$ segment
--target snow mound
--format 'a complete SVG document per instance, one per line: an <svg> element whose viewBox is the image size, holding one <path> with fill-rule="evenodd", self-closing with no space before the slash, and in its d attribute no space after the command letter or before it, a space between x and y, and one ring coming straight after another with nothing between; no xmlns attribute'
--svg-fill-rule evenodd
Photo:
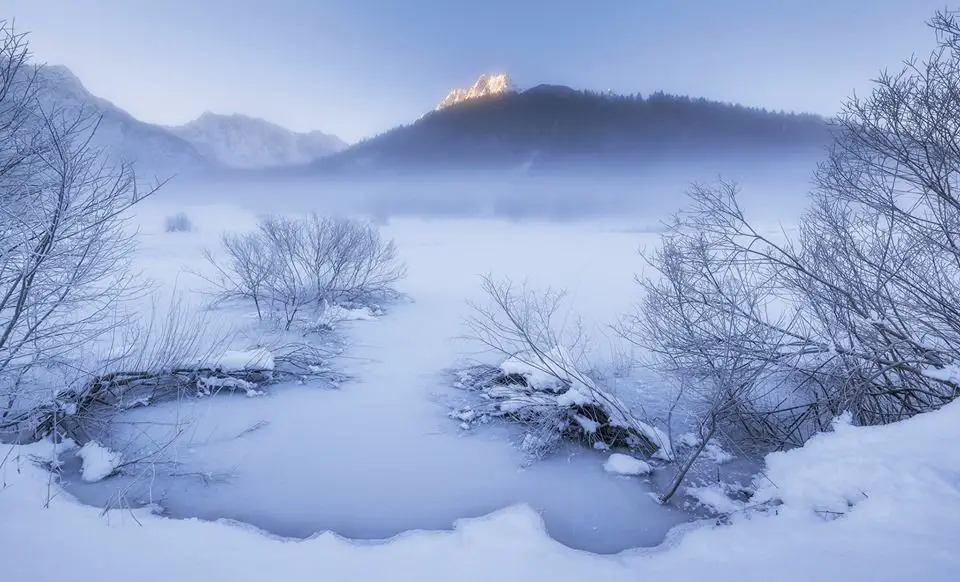
<svg viewBox="0 0 960 582"><path fill-rule="evenodd" d="M86 482L97 482L102 480L114 473L122 462L122 455L117 452L103 446L96 441L89 441L75 453L82 460L81 478Z"/></svg>
<svg viewBox="0 0 960 582"><path fill-rule="evenodd" d="M557 394L557 403L561 406L575 406L593 403L599 390L593 381L585 374L580 372L577 363L568 350L559 345L542 355L530 352L522 352L506 359L500 364L499 369L504 376L528 387L534 391Z"/></svg>
<svg viewBox="0 0 960 582"><path fill-rule="evenodd" d="M531 362L535 361L536 356L531 354L524 354L508 358L500 364L499 369L504 375L522 377L526 384L534 390L548 392L554 391L559 392L566 388L561 386L561 381L542 365L535 365Z"/></svg>
<svg viewBox="0 0 960 582"><path fill-rule="evenodd" d="M228 350L216 361L213 367L224 372L239 372L255 370L275 370L275 361L273 353L264 348L255 348L255 349L244 351L238 351Z"/></svg>
<svg viewBox="0 0 960 582"><path fill-rule="evenodd" d="M613 453L607 459L604 464L604 468L607 472L618 475L631 476L647 475L653 472L653 468L649 464L644 461L628 455L619 453Z"/></svg>
<svg viewBox="0 0 960 582"><path fill-rule="evenodd" d="M929 501L921 504L923 511L935 512L938 504L948 500L960 501L960 447L943 445L956 441L960 424L960 402L955 402L940 411L921 415L892 425L864 427L852 426L848 414L833 423L833 431L816 435L803 448L769 454L766 459L766 479L757 479L757 490L753 500L758 503L776 501L794 512L822 515L841 515L870 500L878 506L882 503L907 506L920 500L913 498L921 495ZM956 527L960 534L960 520Z"/></svg>

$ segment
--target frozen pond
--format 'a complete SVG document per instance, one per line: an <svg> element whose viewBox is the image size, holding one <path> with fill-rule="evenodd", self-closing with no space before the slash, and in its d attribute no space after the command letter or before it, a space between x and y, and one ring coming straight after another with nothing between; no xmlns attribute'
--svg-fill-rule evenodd
<svg viewBox="0 0 960 582"><path fill-rule="evenodd" d="M351 538L381 539L412 529L449 529L458 518L478 516L521 502L542 512L549 534L571 547L606 553L661 543L668 528L691 518L687 514L657 505L648 494L652 486L639 478L616 477L603 472L603 454L576 448L528 467L512 442L518 432L500 425L464 433L446 414L450 405L466 397L451 387L444 371L470 355L471 347L459 339L468 299L480 300L478 276L489 272L568 288L572 306L594 324L608 323L636 297L632 277L641 266L636 252L644 236L601 225L402 220L384 227L387 234L395 237L410 273L400 287L412 301L398 303L380 320L353 322L343 328L348 342L339 367L355 378L336 391L313 386L278 386L259 399L228 395L130 412L128 421L177 422L189 427L169 453L178 463L174 479L166 466L149 468L134 481L111 479L98 484L69 483L68 490L87 502L103 504L107 498L132 505L154 500L171 516L239 520L282 536L305 537L326 529ZM199 257L200 247L215 240L215 231L238 219L226 212L187 208L201 232L178 235L145 234L142 267L153 277L167 280ZM597 340L604 341L602 327L596 326Z"/></svg>

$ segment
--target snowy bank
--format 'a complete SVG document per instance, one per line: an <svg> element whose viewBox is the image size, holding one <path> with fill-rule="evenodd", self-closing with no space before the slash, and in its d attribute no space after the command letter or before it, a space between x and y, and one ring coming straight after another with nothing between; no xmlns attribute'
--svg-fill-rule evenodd
<svg viewBox="0 0 960 582"><path fill-rule="evenodd" d="M536 512L518 505L481 518L459 521L454 532L410 532L383 543L356 543L326 533L301 542L278 539L235 524L166 519L143 511L112 511L105 520L98 509L82 506L61 490L48 491L49 475L31 463L29 456L49 457L49 442L22 447L0 447L0 483L0 579L40 582L73 579L108 581L135 578L141 581L229 579L236 582L271 577L290 582L300 580L505 581L601 579L607 581L657 579L669 580L888 581L914 579L930 581L955 580L960 567L955 541L960 537L960 450L944 444L955 442L960 424L960 402L895 425L861 428L840 424L835 432L816 437L805 448L768 456L768 482L755 497L775 510L734 514L728 527L685 527L660 548L605 557L568 549L548 537Z"/></svg>
<svg viewBox="0 0 960 582"><path fill-rule="evenodd" d="M589 375L579 372L566 350L558 348L547 355L521 354L507 358L499 366L477 365L458 371L454 387L479 393L484 400L475 406L462 407L451 411L450 416L462 422L462 427L468 428L475 423L486 423L492 418L505 418L525 425L528 430L521 447L539 457L552 452L562 440L572 440L600 450L619 448L634 450L647 456L667 461L673 460L674 454L666 434L659 429L637 419L628 412L629 407L614 395L600 388Z"/></svg>

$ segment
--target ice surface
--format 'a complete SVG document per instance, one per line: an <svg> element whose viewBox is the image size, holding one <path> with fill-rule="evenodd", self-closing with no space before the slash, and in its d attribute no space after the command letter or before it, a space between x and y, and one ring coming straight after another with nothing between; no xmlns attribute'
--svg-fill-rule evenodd
<svg viewBox="0 0 960 582"><path fill-rule="evenodd" d="M908 580L953 582L960 567L956 546L960 528L960 449L942 445L954 441L960 420L960 403L898 424L870 428L844 427L816 439L803 449L768 457L768 499L783 503L774 511L732 515L730 526L712 527L707 522L675 531L666 544L654 550L634 550L610 557L569 550L546 536L540 516L528 506L512 506L477 519L457 521L455 532L410 532L382 544L356 543L327 534L299 542L276 539L237 524L164 519L144 510L113 510L104 518L98 509L82 506L50 484L48 475L30 462L29 456L48 457L47 442L27 447L0 447L0 524L0 579L43 582L75 579L160 581L177 580L263 580L265 576L291 582L317 579L414 582L550 580L554 582L664 580L715 580L805 582L812 580L890 582ZM856 490L855 504L834 515L819 509L847 496Z"/></svg>

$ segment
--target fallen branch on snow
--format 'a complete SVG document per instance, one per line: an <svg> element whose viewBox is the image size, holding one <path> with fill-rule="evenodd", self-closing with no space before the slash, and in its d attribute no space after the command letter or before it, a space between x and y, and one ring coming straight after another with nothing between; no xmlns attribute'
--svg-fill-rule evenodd
<svg viewBox="0 0 960 582"><path fill-rule="evenodd" d="M93 440L89 426L98 424L102 415L186 397L191 398L212 396L226 390L231 392L240 390L250 397L262 395L266 387L285 381L305 381L323 378L336 383L343 378L329 367L327 351L308 344L290 344L280 347L276 353L260 348L246 352L228 352L216 361L169 369L111 372L94 377L79 387L61 391L52 401L8 417L0 426L0 432L17 434L19 442L32 442L47 437L72 439L81 446Z"/></svg>

